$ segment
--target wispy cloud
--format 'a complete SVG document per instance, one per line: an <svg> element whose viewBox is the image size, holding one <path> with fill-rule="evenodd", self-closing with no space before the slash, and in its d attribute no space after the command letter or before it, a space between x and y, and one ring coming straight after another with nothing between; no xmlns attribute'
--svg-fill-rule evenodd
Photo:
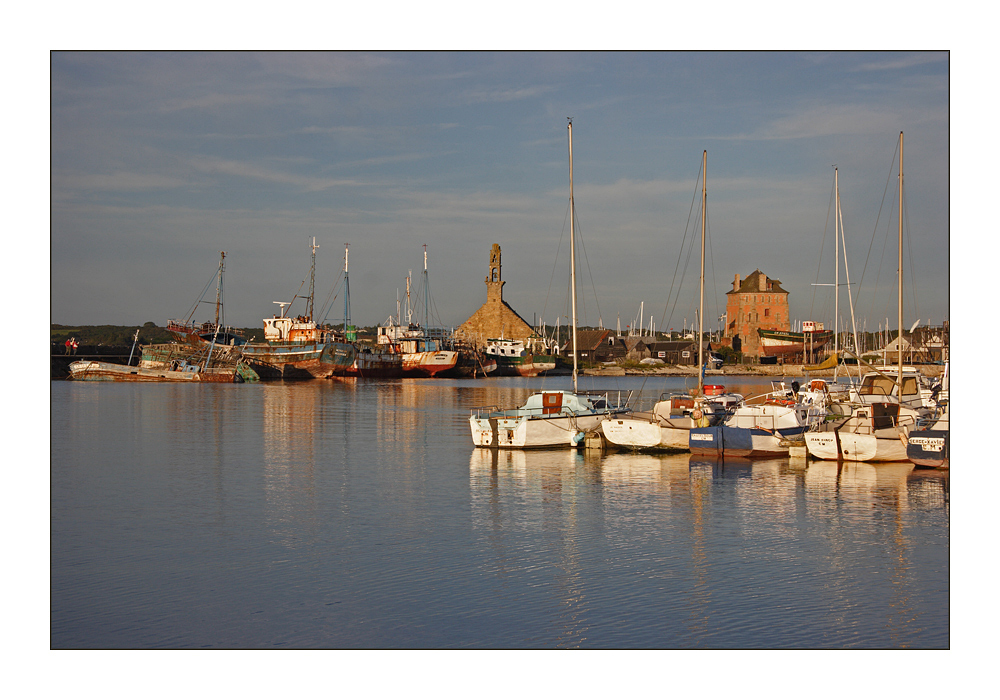
<svg viewBox="0 0 1000 700"><path fill-rule="evenodd" d="M554 90L547 86L534 86L534 87L503 89L495 89L484 91L471 91L466 93L468 103L472 104L483 103L493 103L512 102L525 100L541 96Z"/></svg>
<svg viewBox="0 0 1000 700"><path fill-rule="evenodd" d="M830 136L890 133L900 124L899 115L889 110L884 110L868 105L849 104L851 105L825 105L802 110L774 120L751 133L733 137L733 139L767 140L802 139Z"/></svg>
<svg viewBox="0 0 1000 700"><path fill-rule="evenodd" d="M117 172L109 174L79 175L65 175L53 174L53 180L58 179L58 189L115 192L136 192L175 189L191 184L183 178L159 174L150 174L131 172Z"/></svg>
<svg viewBox="0 0 1000 700"><path fill-rule="evenodd" d="M887 71L906 70L917 66L935 63L943 63L948 61L948 52L940 52L898 55L894 54L888 55L885 59L866 62L849 68L850 71Z"/></svg>
<svg viewBox="0 0 1000 700"><path fill-rule="evenodd" d="M338 179L307 176L269 169L256 165L240 161L209 157L201 157L191 161L191 166L202 173L228 175L295 186L305 191L314 192L327 190L339 187L353 187L365 184L355 179Z"/></svg>

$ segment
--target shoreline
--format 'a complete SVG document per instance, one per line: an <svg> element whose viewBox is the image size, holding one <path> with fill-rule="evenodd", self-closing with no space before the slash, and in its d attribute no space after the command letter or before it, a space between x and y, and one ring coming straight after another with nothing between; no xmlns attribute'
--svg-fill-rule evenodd
<svg viewBox="0 0 1000 700"><path fill-rule="evenodd" d="M756 376L779 377L834 377L834 368L808 370L808 365L796 364L772 365L753 365L742 364L724 366L720 369L705 370L705 378L716 376ZM625 369L620 367L586 369L581 372L587 376L685 376L698 377L697 367L670 365L648 370ZM944 370L945 365L911 364L903 364L907 367L914 367L925 376L935 378L940 376ZM858 365L842 365L837 375L857 374ZM870 371L862 367L862 373Z"/></svg>

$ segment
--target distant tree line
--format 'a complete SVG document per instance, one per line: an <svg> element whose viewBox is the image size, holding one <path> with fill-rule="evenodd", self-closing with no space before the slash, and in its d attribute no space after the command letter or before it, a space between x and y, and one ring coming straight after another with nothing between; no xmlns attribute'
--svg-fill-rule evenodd
<svg viewBox="0 0 1000 700"><path fill-rule="evenodd" d="M149 321L141 326L93 325L72 326L56 324L51 324L50 334L52 344L63 345L68 338L75 337L79 345L98 346L131 346L138 327L139 332L139 344L167 343L174 339L164 328L157 327L155 323Z"/></svg>

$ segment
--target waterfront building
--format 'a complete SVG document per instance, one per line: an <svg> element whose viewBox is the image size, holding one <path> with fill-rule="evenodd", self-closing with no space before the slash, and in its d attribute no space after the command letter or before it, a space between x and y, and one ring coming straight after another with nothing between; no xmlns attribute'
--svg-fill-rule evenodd
<svg viewBox="0 0 1000 700"><path fill-rule="evenodd" d="M781 288L779 280L772 279L757 269L743 280L739 274L735 275L733 289L727 293L727 302L726 313L727 323L723 344L730 345L735 351L756 357L760 352L760 344L757 329L784 331L790 331L788 292Z"/></svg>

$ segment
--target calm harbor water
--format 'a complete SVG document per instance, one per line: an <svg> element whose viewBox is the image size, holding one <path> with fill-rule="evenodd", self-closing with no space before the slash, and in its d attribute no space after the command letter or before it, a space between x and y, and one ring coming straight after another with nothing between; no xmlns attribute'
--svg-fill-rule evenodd
<svg viewBox="0 0 1000 700"><path fill-rule="evenodd" d="M491 451L472 447L467 415L474 406L516 403L538 388L570 388L568 376L542 379L331 381L192 386L57 382L51 383L51 646L59 648L939 648L949 647L949 492L947 472L913 470L910 464L872 465L788 461L715 461L686 454L663 456L594 451ZM581 378L581 388L641 388L647 396L693 384L693 379ZM727 388L748 393L767 389L728 376Z"/></svg>

